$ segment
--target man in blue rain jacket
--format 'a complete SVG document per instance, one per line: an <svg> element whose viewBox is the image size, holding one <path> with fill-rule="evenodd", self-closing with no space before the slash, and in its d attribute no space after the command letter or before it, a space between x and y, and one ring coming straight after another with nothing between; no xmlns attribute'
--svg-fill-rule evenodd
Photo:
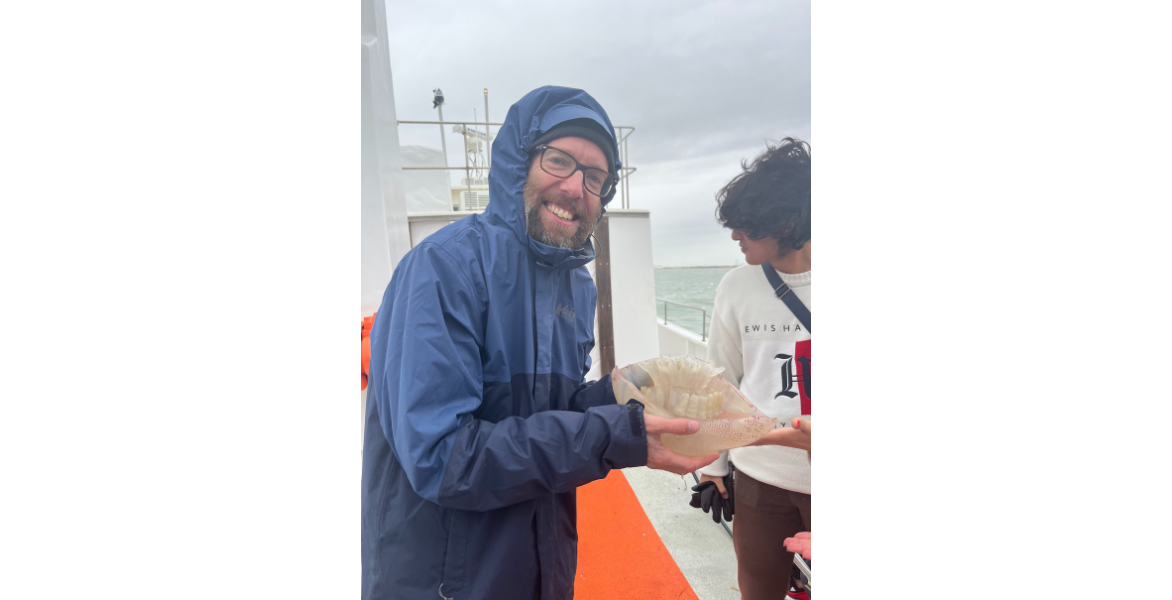
<svg viewBox="0 0 1172 600"><path fill-rule="evenodd" d="M583 381L590 365L597 290L584 266L595 257L589 238L613 194L620 166L611 122L601 106L582 90L543 86L512 105L492 147L489 206L483 214L466 217L434 233L403 257L386 291L373 326L362 479L362 597L368 599L572 599L577 554L576 487L606 476L611 469L645 465L682 474L698 469L717 457L685 458L663 448L658 434L695 432L696 422L644 416L637 404L617 405L608 374L594 384Z"/></svg>

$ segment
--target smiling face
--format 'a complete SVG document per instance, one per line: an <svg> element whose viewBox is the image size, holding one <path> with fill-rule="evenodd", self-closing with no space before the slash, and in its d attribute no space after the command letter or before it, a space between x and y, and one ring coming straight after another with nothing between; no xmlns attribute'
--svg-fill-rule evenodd
<svg viewBox="0 0 1172 600"><path fill-rule="evenodd" d="M746 264L757 266L766 262L780 259L777 240L769 236L758 240L751 240L746 233L739 229L732 229L732 239L739 242L741 250L745 255Z"/></svg>
<svg viewBox="0 0 1172 600"><path fill-rule="evenodd" d="M528 232L531 237L546 245L577 250L585 246L601 215L601 198L583 188L583 172L578 171L563 179L545 172L540 165L540 153L536 153L532 158L527 180L523 191ZM548 145L569 155L581 165L608 171L605 156L595 143L579 137L562 137L551 141Z"/></svg>

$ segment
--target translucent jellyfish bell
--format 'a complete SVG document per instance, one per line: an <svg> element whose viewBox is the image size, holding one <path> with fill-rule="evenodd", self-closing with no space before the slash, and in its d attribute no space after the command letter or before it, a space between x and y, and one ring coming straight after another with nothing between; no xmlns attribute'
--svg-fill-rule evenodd
<svg viewBox="0 0 1172 600"><path fill-rule="evenodd" d="M732 385L720 375L722 369L710 362L693 357L664 356L613 369L612 383L618 404L624 404L633 399L642 403L646 414L664 418L689 418L699 421L699 432L684 436L664 434L660 438L669 449L686 456L703 456L752 443L774 428L777 420L761 413Z"/></svg>

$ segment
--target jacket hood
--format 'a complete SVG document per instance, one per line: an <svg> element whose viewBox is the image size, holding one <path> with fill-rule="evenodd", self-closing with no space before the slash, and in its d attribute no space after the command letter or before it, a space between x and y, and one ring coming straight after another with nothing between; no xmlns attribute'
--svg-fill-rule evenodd
<svg viewBox="0 0 1172 600"><path fill-rule="evenodd" d="M506 117L492 144L489 183L490 202L483 216L491 223L507 227L513 231L521 243L527 245L539 264L558 270L583 266L595 258L592 244L588 242L583 248L575 250L551 247L532 239L527 233L523 189L528 175L530 155L529 148L535 140L558 124L575 119L588 118L597 123L608 135L615 158L613 172L618 174L621 164L613 127L604 109L589 94L582 90L555 86L545 86L528 93L510 108ZM603 215L618 186L601 200Z"/></svg>

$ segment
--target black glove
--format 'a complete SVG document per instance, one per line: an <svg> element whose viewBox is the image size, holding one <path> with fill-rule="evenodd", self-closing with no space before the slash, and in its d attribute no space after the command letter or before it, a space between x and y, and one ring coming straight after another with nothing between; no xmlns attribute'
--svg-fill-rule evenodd
<svg viewBox="0 0 1172 600"><path fill-rule="evenodd" d="M731 522L734 513L733 494L731 486L731 474L723 479L730 498L725 499L721 496L714 481L705 481L692 487L693 494L689 505L695 508L700 508L706 513L711 512L714 523L720 523L722 515L725 521Z"/></svg>

